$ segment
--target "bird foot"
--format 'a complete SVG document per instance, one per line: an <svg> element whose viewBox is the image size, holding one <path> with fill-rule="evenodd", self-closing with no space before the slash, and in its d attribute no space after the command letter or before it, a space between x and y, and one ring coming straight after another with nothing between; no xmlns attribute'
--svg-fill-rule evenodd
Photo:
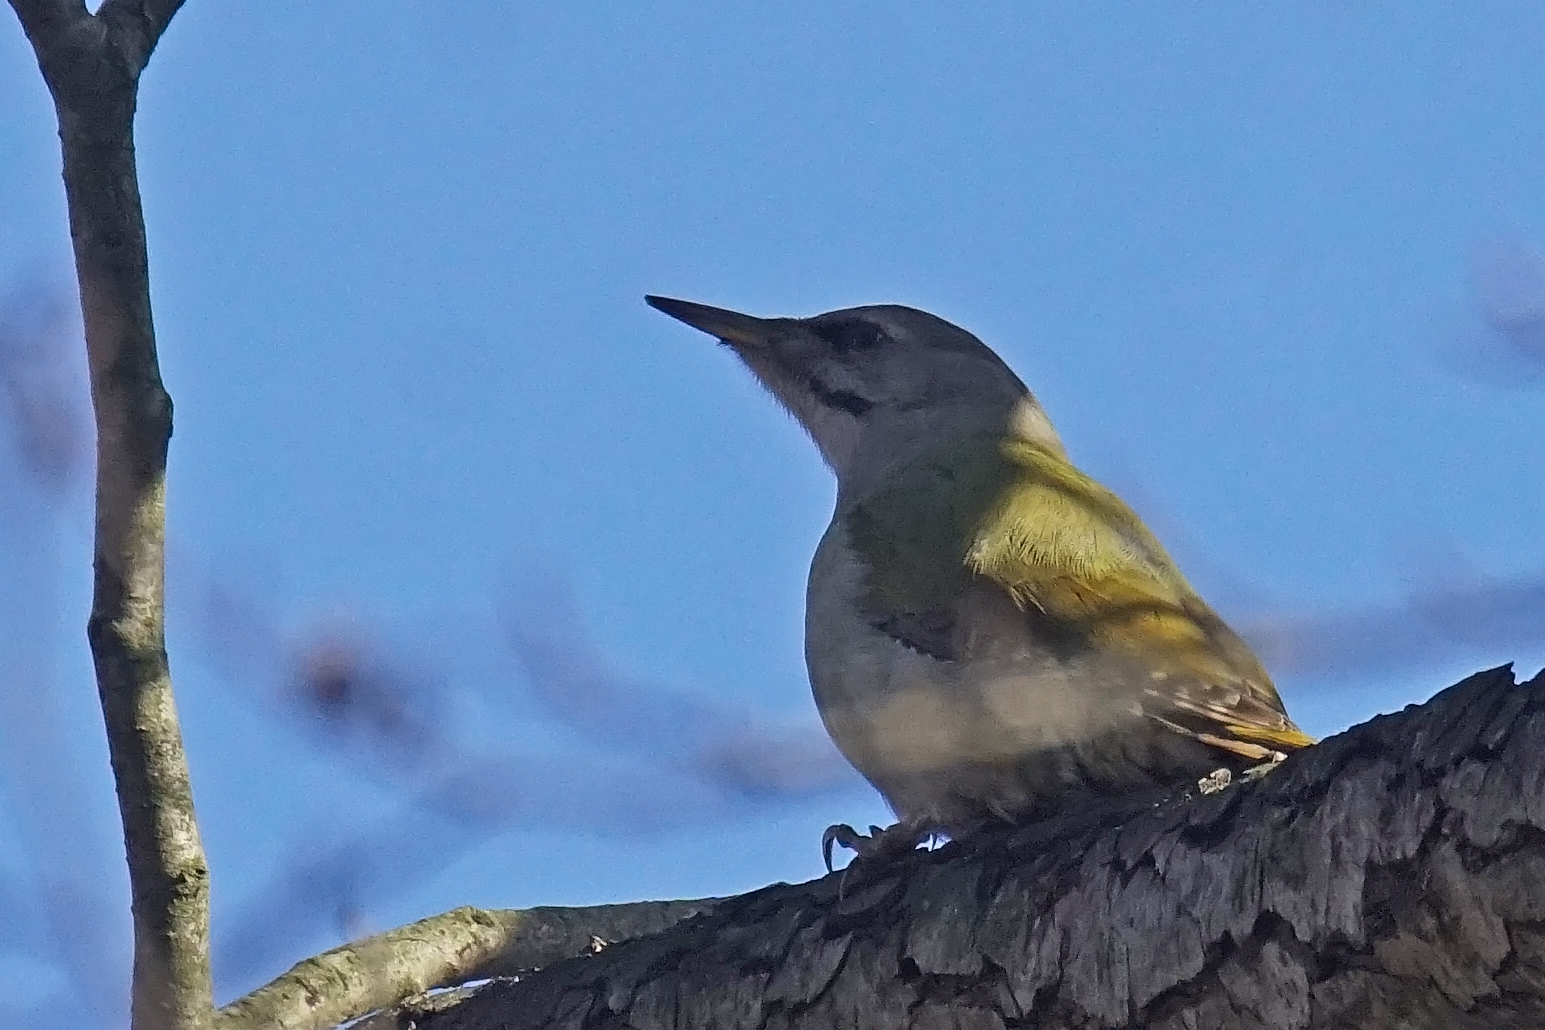
<svg viewBox="0 0 1545 1030"><path fill-rule="evenodd" d="M831 825L823 832L821 845L824 863L828 873L834 871L833 858L834 844L855 852L856 859L876 850L878 841L884 832L880 827L871 825L869 835L861 834L850 825L845 823Z"/></svg>
<svg viewBox="0 0 1545 1030"><path fill-rule="evenodd" d="M848 824L836 824L827 828L822 837L822 851L827 873L833 872L833 846L838 845L855 852L854 863L860 860L884 862L898 858L913 850L922 842L936 835L937 829L929 823L902 821L884 829L871 825L869 834L861 834Z"/></svg>
<svg viewBox="0 0 1545 1030"><path fill-rule="evenodd" d="M1197 780L1197 787L1202 796L1217 793L1229 787L1235 780L1235 775L1227 767L1218 769ZM1251 782L1262 778L1276 768L1285 759L1285 755L1278 754L1275 758L1244 770L1238 777L1241 782Z"/></svg>
<svg viewBox="0 0 1545 1030"><path fill-rule="evenodd" d="M1201 778L1197 782L1197 788L1202 795L1208 795L1220 792L1225 789L1231 784L1233 777L1231 770L1225 767L1216 770Z"/></svg>

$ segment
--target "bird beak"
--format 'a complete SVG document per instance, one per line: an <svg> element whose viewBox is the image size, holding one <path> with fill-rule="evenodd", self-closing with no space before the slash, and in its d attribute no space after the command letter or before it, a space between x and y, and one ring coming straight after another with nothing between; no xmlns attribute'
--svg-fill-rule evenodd
<svg viewBox="0 0 1545 1030"><path fill-rule="evenodd" d="M694 302L651 295L644 297L650 306L699 330L709 334L732 346L760 348L766 346L775 333L776 325L785 319L765 319Z"/></svg>

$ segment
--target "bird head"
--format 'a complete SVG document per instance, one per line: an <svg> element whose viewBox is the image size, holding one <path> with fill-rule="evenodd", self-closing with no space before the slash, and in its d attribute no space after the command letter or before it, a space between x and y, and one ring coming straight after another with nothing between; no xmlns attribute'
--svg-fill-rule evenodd
<svg viewBox="0 0 1545 1030"><path fill-rule="evenodd" d="M1062 448L1051 423L1021 380L992 350L967 331L927 312L899 305L876 305L838 310L807 318L762 318L684 300L648 296L649 305L724 342L805 428L838 478L843 493L862 488L887 467L925 447L937 445L942 438L965 433L997 433L1018 436L1061 453Z"/></svg>

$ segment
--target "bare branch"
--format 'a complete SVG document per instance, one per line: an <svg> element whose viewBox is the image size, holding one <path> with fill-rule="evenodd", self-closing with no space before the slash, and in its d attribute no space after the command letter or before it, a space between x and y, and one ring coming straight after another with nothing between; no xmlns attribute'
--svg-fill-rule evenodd
<svg viewBox="0 0 1545 1030"><path fill-rule="evenodd" d="M164 644L164 500L166 457L172 427L171 403L160 378L152 320L145 230L133 149L133 122L139 73L177 4L109 5L98 18L86 14L83 5L14 0L55 104L63 153L63 173L84 326L97 442L94 590L88 629L122 820L130 877L135 943L131 1022L135 1030L201 1030L213 1011L208 948L208 873L197 825Z"/></svg>
<svg viewBox="0 0 1545 1030"><path fill-rule="evenodd" d="M340 947L303 961L273 981L218 1011L213 1030L320 1030L395 1004L432 988L490 977L515 975L564 959L594 952L610 943L663 930L682 920L711 910L718 899L654 902L567 909L489 910L463 907Z"/></svg>
<svg viewBox="0 0 1545 1030"><path fill-rule="evenodd" d="M95 17L110 26L110 34L137 74L145 65L172 18L183 4L184 0L104 0Z"/></svg>
<svg viewBox="0 0 1545 1030"><path fill-rule="evenodd" d="M249 985L324 933L354 936L341 928L352 914L374 908L434 874L492 833L513 826L565 826L622 839L614 846L626 853L627 838L668 825L698 825L726 815L717 797L694 792L692 783L634 770L630 778L616 767L564 762L551 756L491 758L481 763L469 757L463 768L411 795L389 816L364 826L348 827L337 838L325 830L301 829L278 874L255 891L255 900L236 914L219 940L215 965L225 983Z"/></svg>
<svg viewBox="0 0 1545 1030"><path fill-rule="evenodd" d="M141 24L152 46L159 40L175 14L183 6L184 0L104 0L97 13L97 17L104 18L133 20Z"/></svg>
<svg viewBox="0 0 1545 1030"><path fill-rule="evenodd" d="M1537 1030L1545 1021L1545 678L1518 686L1506 667L1474 676L1424 705L1375 719L1298 753L1263 779L1190 800L1117 802L1026 826L801 885L779 885L726 901L700 919L520 978L492 983L448 1011L413 1017L418 1030L523 1030L592 1027L886 1028L1001 1027L1256 1030L1263 1027L1324 1030L1403 1026L1460 1030Z"/></svg>
<svg viewBox="0 0 1545 1030"><path fill-rule="evenodd" d="M83 0L9 0L26 34L38 55L51 50L72 26L83 23L91 18Z"/></svg>

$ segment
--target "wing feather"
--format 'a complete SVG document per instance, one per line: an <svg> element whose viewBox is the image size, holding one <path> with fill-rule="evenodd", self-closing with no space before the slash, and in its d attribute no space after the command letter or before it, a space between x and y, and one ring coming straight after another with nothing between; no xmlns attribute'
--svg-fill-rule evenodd
<svg viewBox="0 0 1545 1030"><path fill-rule="evenodd" d="M1052 451L1027 441L961 443L901 469L848 513L848 526L856 547L869 558L872 571L867 602L878 628L934 627L927 641L900 640L920 651L955 657L963 646L957 636L941 644L940 628L954 623L943 615L986 580L1009 593L1051 645L1082 651L1092 648L1123 658L1150 678L1142 706L1162 725L1250 758L1295 749L1313 742L1289 720L1271 679L1249 648L1196 594L1162 546L1122 500Z"/></svg>

